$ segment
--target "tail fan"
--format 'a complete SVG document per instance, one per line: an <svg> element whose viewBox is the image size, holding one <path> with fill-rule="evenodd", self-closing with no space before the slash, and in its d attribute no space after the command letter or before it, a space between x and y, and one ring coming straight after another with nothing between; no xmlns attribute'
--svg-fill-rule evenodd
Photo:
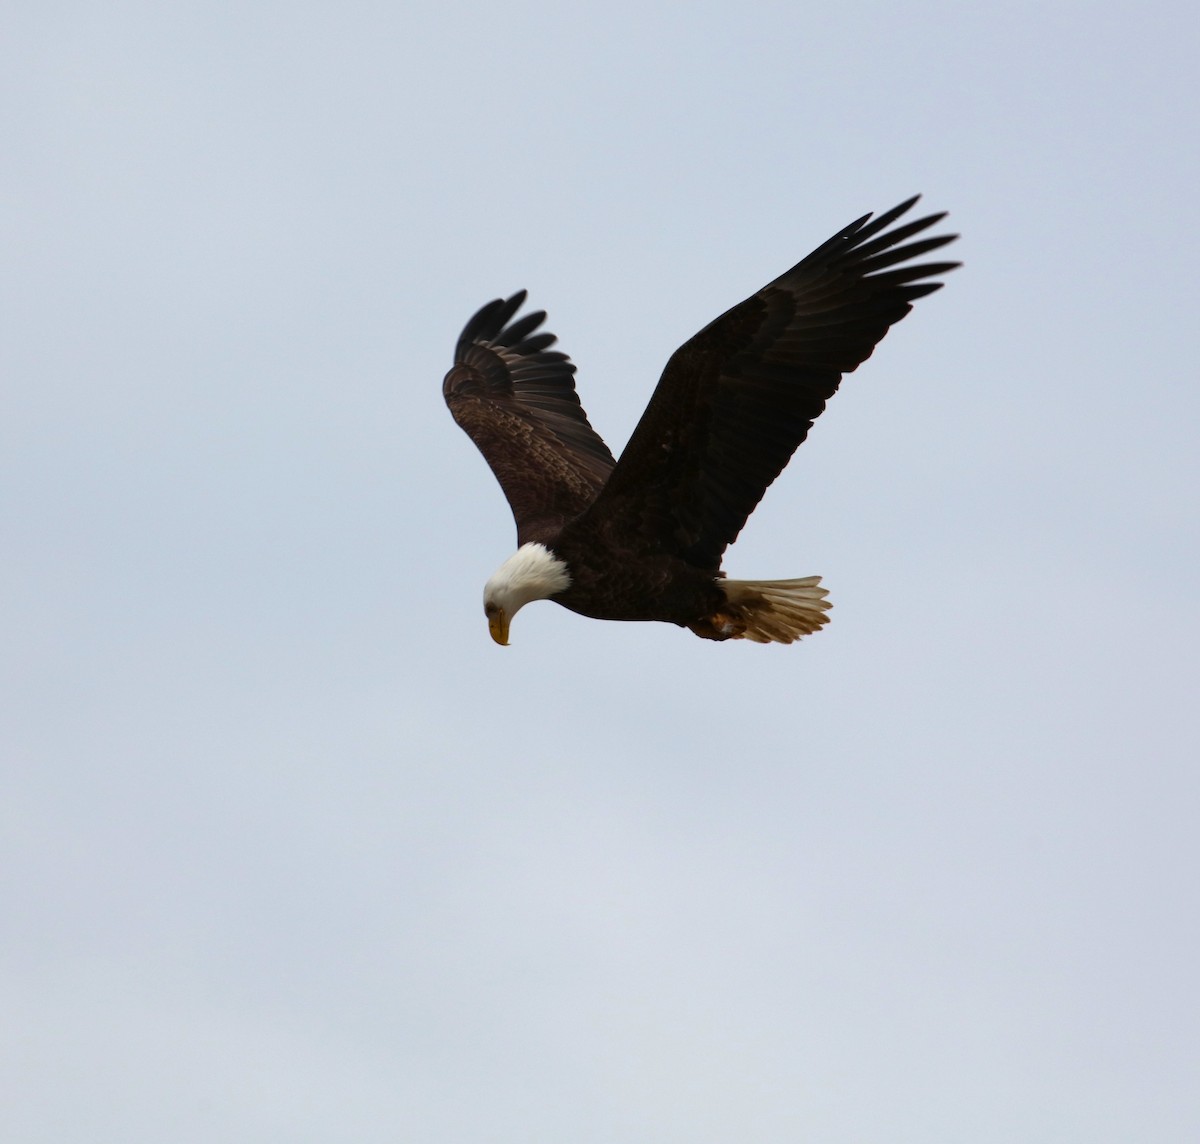
<svg viewBox="0 0 1200 1144"><path fill-rule="evenodd" d="M828 621L827 611L833 606L826 601L828 591L820 586L820 576L772 581L721 580L720 585L725 592L738 627L744 626L743 630L730 634L735 638L743 638L762 643L772 642L789 643L818 630Z"/></svg>

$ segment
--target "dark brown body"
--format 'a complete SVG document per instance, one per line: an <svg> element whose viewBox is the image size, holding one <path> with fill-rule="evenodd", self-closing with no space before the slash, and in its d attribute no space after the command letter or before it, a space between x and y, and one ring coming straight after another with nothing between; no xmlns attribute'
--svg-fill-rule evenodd
<svg viewBox="0 0 1200 1144"><path fill-rule="evenodd" d="M577 613L597 619L639 621L661 621L689 627L702 622L725 606L725 596L717 582L717 571L694 567L676 556L664 554L640 555L631 562L628 552L597 542L593 534L574 535L570 524L547 547L568 566L572 579L570 587L550 598Z"/></svg>

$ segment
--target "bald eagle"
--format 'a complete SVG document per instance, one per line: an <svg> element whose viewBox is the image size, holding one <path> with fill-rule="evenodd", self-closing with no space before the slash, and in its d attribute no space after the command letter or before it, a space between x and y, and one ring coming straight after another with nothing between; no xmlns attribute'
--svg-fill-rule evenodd
<svg viewBox="0 0 1200 1144"><path fill-rule="evenodd" d="M958 266L953 262L911 262L957 237L943 234L909 241L944 217L941 213L891 226L917 202L917 196L880 215L858 218L773 282L710 323L676 350L618 462L591 426L575 391L574 366L542 326L542 310L516 318L526 292L485 304L465 325L442 390L452 415L484 455L509 501L517 526L518 549L485 584L484 605L491 637L506 646L512 617L531 600L550 599L579 614L600 619L672 622L706 639L789 643L822 627L829 606L818 576L770 581L726 579L720 568L723 554L837 389L842 376L865 361L892 325L908 314L914 300L941 288L933 278Z"/></svg>

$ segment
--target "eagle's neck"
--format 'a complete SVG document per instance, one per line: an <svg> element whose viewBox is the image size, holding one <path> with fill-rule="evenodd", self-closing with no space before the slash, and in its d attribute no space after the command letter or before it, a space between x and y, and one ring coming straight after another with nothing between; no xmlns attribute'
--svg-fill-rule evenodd
<svg viewBox="0 0 1200 1144"><path fill-rule="evenodd" d="M488 581L484 593L485 610L490 605L501 607L510 619L526 603L547 598L570 587L571 579L567 565L542 544L526 543L504 562Z"/></svg>

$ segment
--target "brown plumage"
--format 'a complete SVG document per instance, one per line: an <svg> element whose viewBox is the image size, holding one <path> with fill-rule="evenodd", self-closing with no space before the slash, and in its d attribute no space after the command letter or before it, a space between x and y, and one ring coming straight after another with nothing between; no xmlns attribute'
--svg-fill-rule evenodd
<svg viewBox="0 0 1200 1144"><path fill-rule="evenodd" d="M875 218L868 214L839 232L798 264L701 330L674 353L619 462L591 427L574 389L574 364L552 348L555 336L537 332L546 315L539 311L512 321L526 293L488 303L468 322L457 344L455 362L442 387L448 407L491 465L513 509L521 549L490 581L484 598L494 638L507 643L508 621L530 599L550 598L584 615L613 619L657 619L686 626L705 638L788 642L824 624L827 604L815 576L795 581L728 581L720 573L721 558L846 374L866 360L890 327L908 313L914 300L941 288L932 278L957 266L954 262L911 263L957 236L914 237L944 217L940 213L888 228L917 201L915 197Z"/></svg>

